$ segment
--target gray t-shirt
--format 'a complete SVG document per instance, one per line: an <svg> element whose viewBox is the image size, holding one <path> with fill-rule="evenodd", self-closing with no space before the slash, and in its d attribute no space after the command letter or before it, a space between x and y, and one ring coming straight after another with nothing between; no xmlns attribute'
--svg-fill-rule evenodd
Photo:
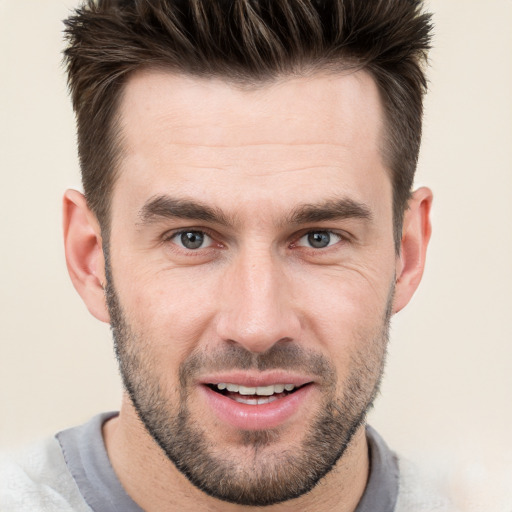
<svg viewBox="0 0 512 512"><path fill-rule="evenodd" d="M63 431L57 435L67 467L84 500L94 512L144 512L129 496L119 481L109 461L102 435L102 424L118 413L106 413L97 416L84 425ZM366 431L369 446L370 472L366 489L355 512L393 512L397 501L399 482L399 472L397 458L389 449L381 437L368 425Z"/></svg>

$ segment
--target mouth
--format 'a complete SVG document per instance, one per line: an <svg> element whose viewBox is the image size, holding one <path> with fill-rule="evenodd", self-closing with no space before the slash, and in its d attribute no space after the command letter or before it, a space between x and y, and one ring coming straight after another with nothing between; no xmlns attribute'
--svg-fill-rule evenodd
<svg viewBox="0 0 512 512"><path fill-rule="evenodd" d="M253 405L265 405L286 397L294 393L303 387L308 385L308 383L296 386L295 384L287 383L281 383L262 386L247 386L231 383L222 382L214 384L206 384L211 390L224 396L240 404Z"/></svg>
<svg viewBox="0 0 512 512"><path fill-rule="evenodd" d="M234 372L229 374L206 377L199 387L201 396L205 399L202 415L208 416L210 412L223 423L242 430L257 430L273 428L295 421L301 421L306 411L310 410L311 404L315 402L318 391L315 381L306 377L292 376L283 372L277 372L273 374L259 375L242 372Z"/></svg>

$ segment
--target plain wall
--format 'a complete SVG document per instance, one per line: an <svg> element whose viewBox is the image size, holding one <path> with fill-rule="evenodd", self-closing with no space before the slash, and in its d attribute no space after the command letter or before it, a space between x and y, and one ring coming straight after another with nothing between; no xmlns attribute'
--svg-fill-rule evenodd
<svg viewBox="0 0 512 512"><path fill-rule="evenodd" d="M393 320L390 353L382 392L369 419L395 449L412 456L483 458L503 463L512 462L512 450L508 441L512 420L512 31L512 0L430 0L436 28L429 72L430 91L427 97L423 141L417 183L430 186L435 194L433 217L434 230L423 283L410 305ZM79 187L74 121L60 60L62 47L61 21L76 2L68 0L0 0L0 170L1 174L0 229L0 449L9 448L81 422L100 411L118 408L121 391L108 328L91 317L70 283L65 267L61 230L61 196L67 186Z"/></svg>

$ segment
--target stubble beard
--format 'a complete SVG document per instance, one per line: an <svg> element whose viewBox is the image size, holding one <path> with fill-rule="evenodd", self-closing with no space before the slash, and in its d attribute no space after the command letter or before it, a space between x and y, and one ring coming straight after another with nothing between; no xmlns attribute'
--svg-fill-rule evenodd
<svg viewBox="0 0 512 512"><path fill-rule="evenodd" d="M198 488L207 494L221 500L247 506L267 506L296 498L310 492L321 479L331 471L346 451L355 433L364 422L378 392L385 361L392 297L391 290L384 314L381 332L371 340L359 340L361 348L352 357L349 374L340 387L335 368L325 356L304 350L294 343L277 344L263 354L252 354L240 346L233 346L214 354L195 353L182 362L179 369L179 402L172 404L166 387L155 373L149 352L143 349L152 343L134 331L123 312L113 284L107 257L106 265L107 281L106 293L116 354L124 386L140 419L148 432L173 464ZM190 415L189 394L194 377L203 369L269 369L302 370L318 377L325 391L316 416L300 442L285 448L276 448L281 438L280 428L240 432L239 449L250 450L251 458L230 458L229 452L218 448L198 420ZM344 390L337 396L338 388Z"/></svg>

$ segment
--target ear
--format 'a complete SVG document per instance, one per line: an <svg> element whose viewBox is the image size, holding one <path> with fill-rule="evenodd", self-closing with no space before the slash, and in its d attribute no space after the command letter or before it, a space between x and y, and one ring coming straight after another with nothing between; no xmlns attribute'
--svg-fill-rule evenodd
<svg viewBox="0 0 512 512"><path fill-rule="evenodd" d="M101 321L108 323L110 322L103 286L106 282L105 277L105 265L102 244L101 230L96 217L88 207L84 196L78 190L66 190L63 200L63 219L65 254L68 271L74 286L83 300L91 314Z"/></svg>
<svg viewBox="0 0 512 512"><path fill-rule="evenodd" d="M417 288L421 280L425 264L426 252L431 233L430 212L433 196L432 191L426 187L422 187L414 192L409 202L404 217L400 254L397 258L396 271L396 285L393 306L393 314L399 311L407 305Z"/></svg>

